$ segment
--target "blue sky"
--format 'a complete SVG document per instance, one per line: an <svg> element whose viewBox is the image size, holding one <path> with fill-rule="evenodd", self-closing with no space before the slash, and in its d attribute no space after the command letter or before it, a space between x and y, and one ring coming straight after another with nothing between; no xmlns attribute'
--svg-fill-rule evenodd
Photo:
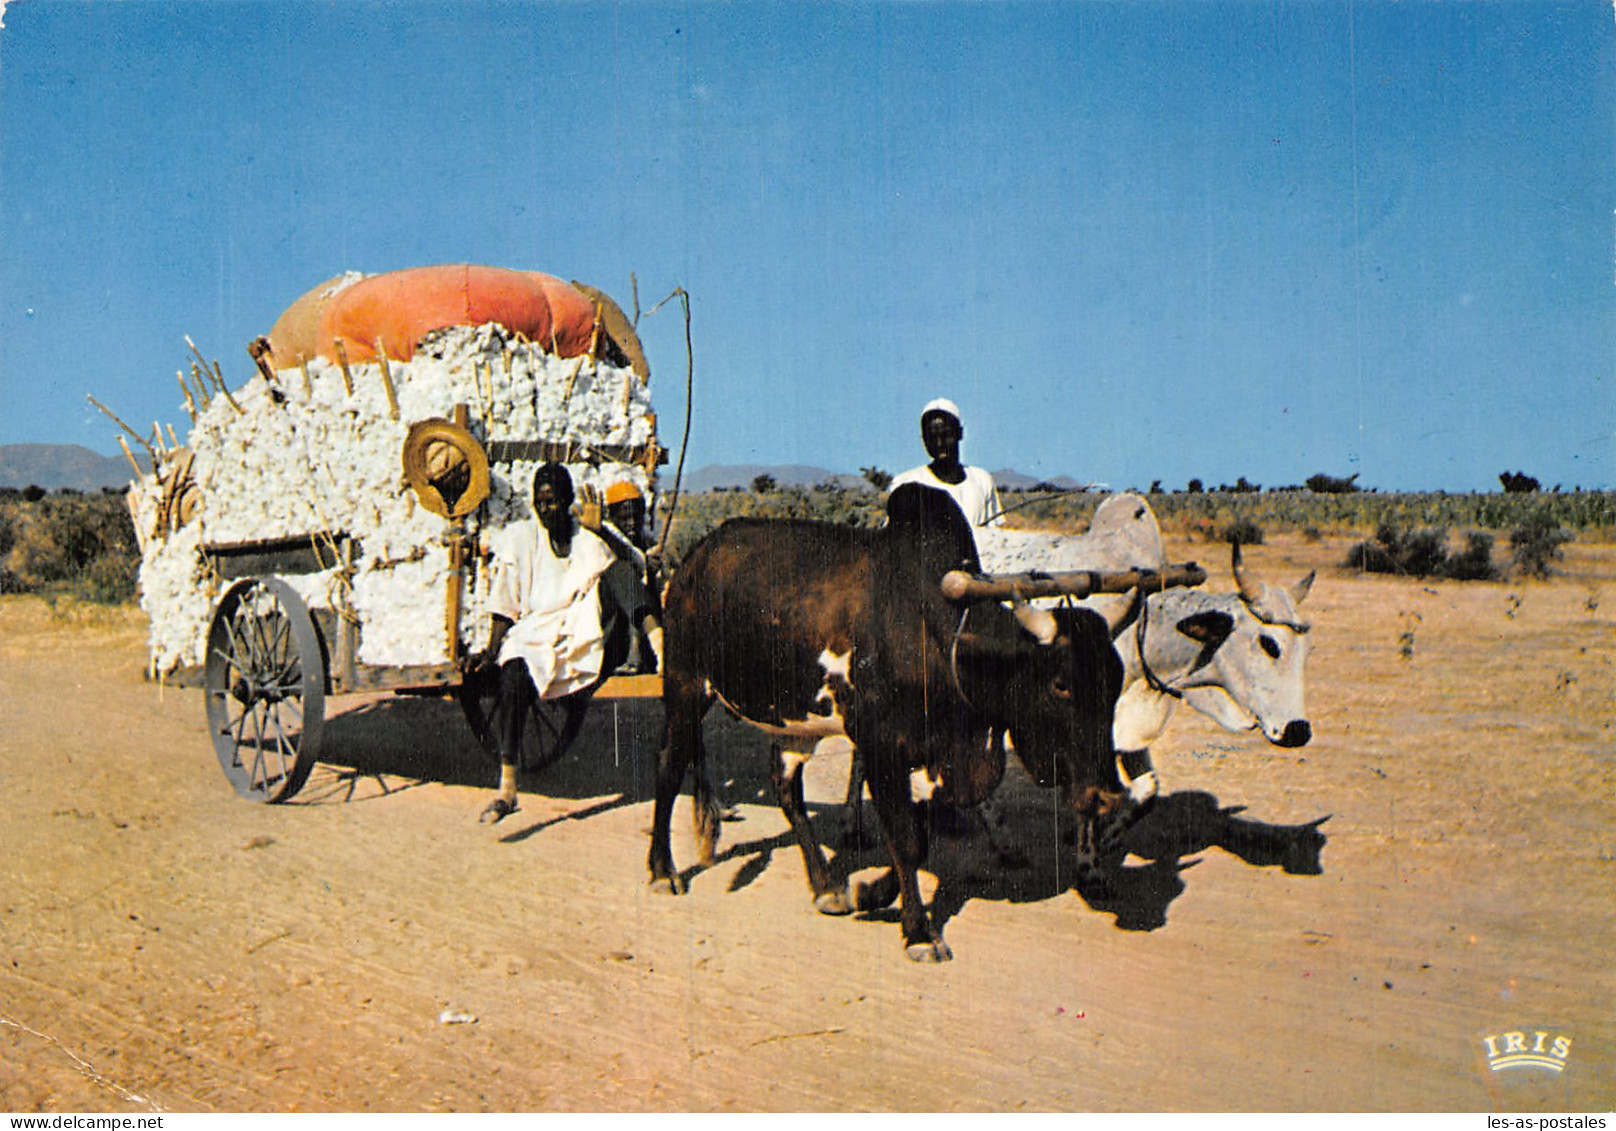
<svg viewBox="0 0 1616 1131"><path fill-rule="evenodd" d="M606 4L12 0L0 39L0 442L69 442L115 453L116 429L84 401L91 392L132 422L186 423L173 371L187 365L186 334L240 382L253 372L243 347L301 293L332 274L461 261L540 270L598 285L629 306L631 272L646 309L678 284L692 295L696 387L688 464L808 463L843 471L921 463L918 408L940 394L962 404L968 462L1127 486L1249 480L1279 486L1323 471L1383 489L1496 490L1500 470L1525 470L1549 484L1616 487L1616 18L1609 1L1018 3L990 4ZM672 307L642 321L664 441L676 442L684 419L684 322Z"/></svg>

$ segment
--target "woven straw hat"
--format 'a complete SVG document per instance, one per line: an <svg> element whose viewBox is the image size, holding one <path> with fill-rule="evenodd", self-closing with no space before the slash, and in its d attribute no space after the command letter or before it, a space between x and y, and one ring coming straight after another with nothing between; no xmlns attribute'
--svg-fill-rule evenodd
<svg viewBox="0 0 1616 1131"><path fill-rule="evenodd" d="M457 519L471 513L487 498L490 489L488 460L483 448L468 430L442 418L430 418L411 425L403 450L403 468L406 479L427 510L451 519Z"/></svg>

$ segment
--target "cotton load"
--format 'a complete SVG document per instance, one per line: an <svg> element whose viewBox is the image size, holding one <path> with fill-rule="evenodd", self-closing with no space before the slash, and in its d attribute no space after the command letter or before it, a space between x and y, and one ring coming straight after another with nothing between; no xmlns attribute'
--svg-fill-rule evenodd
<svg viewBox="0 0 1616 1131"><path fill-rule="evenodd" d="M443 611L450 574L450 520L425 508L406 480L401 453L413 422L452 418L456 405L466 405L468 429L486 451L515 441L519 458L489 461L489 497L463 524L474 545L488 547L505 524L529 516L528 497L540 441L569 446L568 465L577 486L601 488L627 479L651 497L655 457L628 464L624 453L655 450L655 424L646 383L631 369L597 356L558 357L497 323L441 329L425 336L409 361L369 361L344 364L321 355L262 376L201 406L189 438L197 505L182 524L165 518L165 491L159 476L148 476L131 489L131 508L144 542L140 600L151 621L151 666L159 675L203 663L207 625L228 580L213 575L203 549L284 538L350 539L355 548L351 564L285 578L312 610L342 611L360 625L358 664L389 667L440 664L451 658ZM487 570L467 571L460 618L463 641L475 649L486 629Z"/></svg>

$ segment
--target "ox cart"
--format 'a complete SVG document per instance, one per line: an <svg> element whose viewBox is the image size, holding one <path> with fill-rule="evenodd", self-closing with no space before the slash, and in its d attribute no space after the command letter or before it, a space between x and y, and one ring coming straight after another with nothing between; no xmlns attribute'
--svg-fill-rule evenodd
<svg viewBox="0 0 1616 1131"><path fill-rule="evenodd" d="M536 273L457 265L328 280L301 297L248 349L257 371L237 387L201 355L179 379L192 423L186 444L147 443L155 467L131 486L130 507L142 545L141 600L151 622L149 675L168 684L203 688L210 737L225 775L244 799L283 802L298 793L319 757L327 696L376 691L459 698L480 740L493 749L479 697L461 678L464 659L487 643L490 562L515 524L531 518L529 489L535 469L547 461L565 464L587 507L626 492L654 511L658 468L666 461L648 396L649 372L632 320L602 291ZM590 698L659 696L659 677L608 677L572 696L536 705L536 763L555 759L575 736Z"/></svg>

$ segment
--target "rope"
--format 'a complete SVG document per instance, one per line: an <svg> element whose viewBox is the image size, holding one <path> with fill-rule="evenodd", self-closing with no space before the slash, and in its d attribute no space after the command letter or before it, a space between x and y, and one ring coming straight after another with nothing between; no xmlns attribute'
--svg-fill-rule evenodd
<svg viewBox="0 0 1616 1131"><path fill-rule="evenodd" d="M1184 691L1169 686L1158 677L1147 661L1145 641L1148 617L1148 597L1141 595L1140 608L1135 626L1136 644L1142 672L1148 685L1153 691L1177 699L1183 699Z"/></svg>

